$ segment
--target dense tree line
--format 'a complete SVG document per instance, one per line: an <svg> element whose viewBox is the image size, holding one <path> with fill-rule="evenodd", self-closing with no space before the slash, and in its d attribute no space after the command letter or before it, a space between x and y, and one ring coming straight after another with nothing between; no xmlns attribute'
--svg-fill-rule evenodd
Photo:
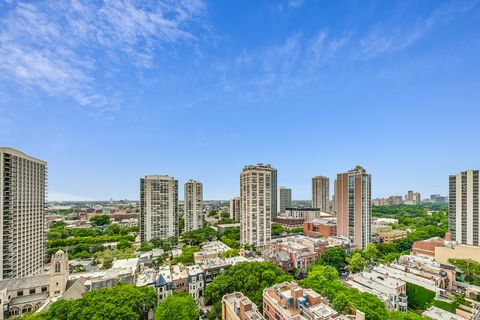
<svg viewBox="0 0 480 320"><path fill-rule="evenodd" d="M418 228L430 225L437 226L446 229L448 228L448 210L447 205L427 205L423 204L421 205L407 205L385 206L374 206L372 209L372 215L375 217L381 217L398 219L399 223L395 227L400 229L404 229L408 227L413 228Z"/></svg>
<svg viewBox="0 0 480 320"><path fill-rule="evenodd" d="M157 304L157 296L155 290L150 287L136 287L125 283L121 283L111 288L106 288L87 292L80 300L59 300L51 305L48 311L42 313L24 316L21 320L89 320L93 319L100 320L108 320L112 319L125 320L144 319L149 311L154 309Z"/></svg>
<svg viewBox="0 0 480 320"><path fill-rule="evenodd" d="M135 236L129 234L138 231L138 227L131 227L125 228L121 227L117 224L103 225L99 227L66 229L66 224L61 221L53 224L47 234L48 242L48 247L47 252L49 256L60 249L68 253L69 259L94 257L95 254L107 250L102 244L112 242L118 242L117 249L125 249L130 248Z"/></svg>

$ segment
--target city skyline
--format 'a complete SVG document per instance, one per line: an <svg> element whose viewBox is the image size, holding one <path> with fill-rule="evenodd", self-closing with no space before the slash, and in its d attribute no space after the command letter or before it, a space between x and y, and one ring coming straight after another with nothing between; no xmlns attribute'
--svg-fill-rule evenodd
<svg viewBox="0 0 480 320"><path fill-rule="evenodd" d="M478 139L476 119L480 116L478 83L480 43L479 3L474 1L384 2L380 1L335 3L310 1L246 2L226 3L196 0L168 5L164 0L143 5L141 1L101 2L90 1L81 2L67 1L63 3L5 1L0 4L0 103L0 145L22 151L49 163L49 200L85 200L138 199L138 179L146 175L171 175L183 183L191 179L203 182L205 199L231 199L239 194L238 173L246 164L269 163L278 169L278 184L292 188L292 199L311 200L311 177L319 175L331 178L329 190L333 190L333 179L339 171L361 164L372 174L372 198L402 195L410 189L425 195L448 193L448 176L479 167L480 150L473 148ZM183 187L178 196L183 199Z"/></svg>

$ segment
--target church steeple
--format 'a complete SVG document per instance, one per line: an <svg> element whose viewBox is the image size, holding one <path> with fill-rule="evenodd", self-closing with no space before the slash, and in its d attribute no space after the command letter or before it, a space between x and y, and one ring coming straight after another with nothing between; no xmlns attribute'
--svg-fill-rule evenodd
<svg viewBox="0 0 480 320"><path fill-rule="evenodd" d="M52 256L51 261L50 272L49 291L51 297L60 296L63 294L66 289L67 283L69 276L69 271L68 258L67 254L60 250Z"/></svg>

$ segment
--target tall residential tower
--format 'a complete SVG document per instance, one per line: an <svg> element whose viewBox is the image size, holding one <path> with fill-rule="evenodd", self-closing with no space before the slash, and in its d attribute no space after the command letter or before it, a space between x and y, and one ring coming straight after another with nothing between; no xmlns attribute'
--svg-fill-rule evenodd
<svg viewBox="0 0 480 320"><path fill-rule="evenodd" d="M0 248L0 279L27 277L39 273L43 270L46 254L45 223L45 207L46 193L47 163L10 148L0 148L0 208L2 215L0 222L0 229L2 244Z"/></svg>
<svg viewBox="0 0 480 320"><path fill-rule="evenodd" d="M365 169L360 166L356 166L355 168L345 173L338 174L335 183L335 193L337 216L337 235L349 237L358 248L365 248L371 240L371 175L367 173Z"/></svg>
<svg viewBox="0 0 480 320"><path fill-rule="evenodd" d="M479 228L480 226L479 208L480 194L480 170L468 170L456 175L449 176L449 232L451 233L452 239L462 244L480 246Z"/></svg>
<svg viewBox="0 0 480 320"><path fill-rule="evenodd" d="M284 187L280 187L278 190L277 203L278 201L278 213L284 213L286 208L290 208L293 206L291 205L292 199L292 190L288 188Z"/></svg>
<svg viewBox="0 0 480 320"><path fill-rule="evenodd" d="M159 175L144 176L140 181L140 231L142 243L147 242L155 238L166 239L170 237L179 235L178 226L178 181L173 178L174 177Z"/></svg>
<svg viewBox="0 0 480 320"><path fill-rule="evenodd" d="M190 180L185 183L184 190L184 208L185 230L186 232L199 229L203 227L203 187L202 183L194 180Z"/></svg>
<svg viewBox="0 0 480 320"><path fill-rule="evenodd" d="M258 164L254 165L245 166L240 176L240 195L241 209L240 218L241 222L240 233L240 243L246 245L253 245L260 250L268 247L271 240L271 221L274 210L276 210L276 202L274 206L276 200L277 180L277 170L268 165Z"/></svg>
<svg viewBox="0 0 480 320"><path fill-rule="evenodd" d="M230 211L230 219L235 221L239 221L240 219L240 197L236 197L232 199L231 198L229 207Z"/></svg>
<svg viewBox="0 0 480 320"><path fill-rule="evenodd" d="M329 178L322 176L317 176L312 178L312 208L316 208L321 210L323 212L329 212Z"/></svg>

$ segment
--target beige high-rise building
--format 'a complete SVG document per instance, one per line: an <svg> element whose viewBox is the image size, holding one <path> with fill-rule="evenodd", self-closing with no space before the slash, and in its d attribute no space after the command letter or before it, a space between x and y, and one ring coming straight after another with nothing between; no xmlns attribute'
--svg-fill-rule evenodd
<svg viewBox="0 0 480 320"><path fill-rule="evenodd" d="M452 239L462 244L480 246L480 239L479 235L480 219L479 211L480 199L480 170L468 170L456 175L449 176L449 229Z"/></svg>
<svg viewBox="0 0 480 320"><path fill-rule="evenodd" d="M240 229L240 242L244 245L253 245L260 250L267 248L270 244L271 238L271 221L274 210L276 210L276 193L277 189L277 170L268 165L258 164L254 165L245 166L240 176L240 197L241 207L240 220L241 224Z"/></svg>
<svg viewBox="0 0 480 320"><path fill-rule="evenodd" d="M186 232L199 229L203 227L203 186L201 182L193 180L190 180L185 183L184 190L184 208L185 230Z"/></svg>
<svg viewBox="0 0 480 320"><path fill-rule="evenodd" d="M235 221L239 221L240 219L240 197L236 197L230 200L230 219Z"/></svg>
<svg viewBox="0 0 480 320"><path fill-rule="evenodd" d="M46 185L47 177L47 163L10 148L0 148L0 206L2 214L0 221L0 229L2 245L0 245L0 279L19 278L39 274L43 269L46 255L45 218Z"/></svg>
<svg viewBox="0 0 480 320"><path fill-rule="evenodd" d="M316 208L321 210L323 212L329 212L329 178L322 176L317 176L312 178L312 208Z"/></svg>
<svg viewBox="0 0 480 320"><path fill-rule="evenodd" d="M371 204L371 175L367 173L365 169L360 166L356 166L355 168L345 173L338 174L335 183L335 193L337 216L337 235L349 237L358 248L365 248L371 240L371 215L372 211Z"/></svg>
<svg viewBox="0 0 480 320"><path fill-rule="evenodd" d="M142 243L147 242L155 238L166 239L173 236L178 237L179 233L178 228L178 180L175 180L173 177L161 175L150 175L140 179L140 231Z"/></svg>

